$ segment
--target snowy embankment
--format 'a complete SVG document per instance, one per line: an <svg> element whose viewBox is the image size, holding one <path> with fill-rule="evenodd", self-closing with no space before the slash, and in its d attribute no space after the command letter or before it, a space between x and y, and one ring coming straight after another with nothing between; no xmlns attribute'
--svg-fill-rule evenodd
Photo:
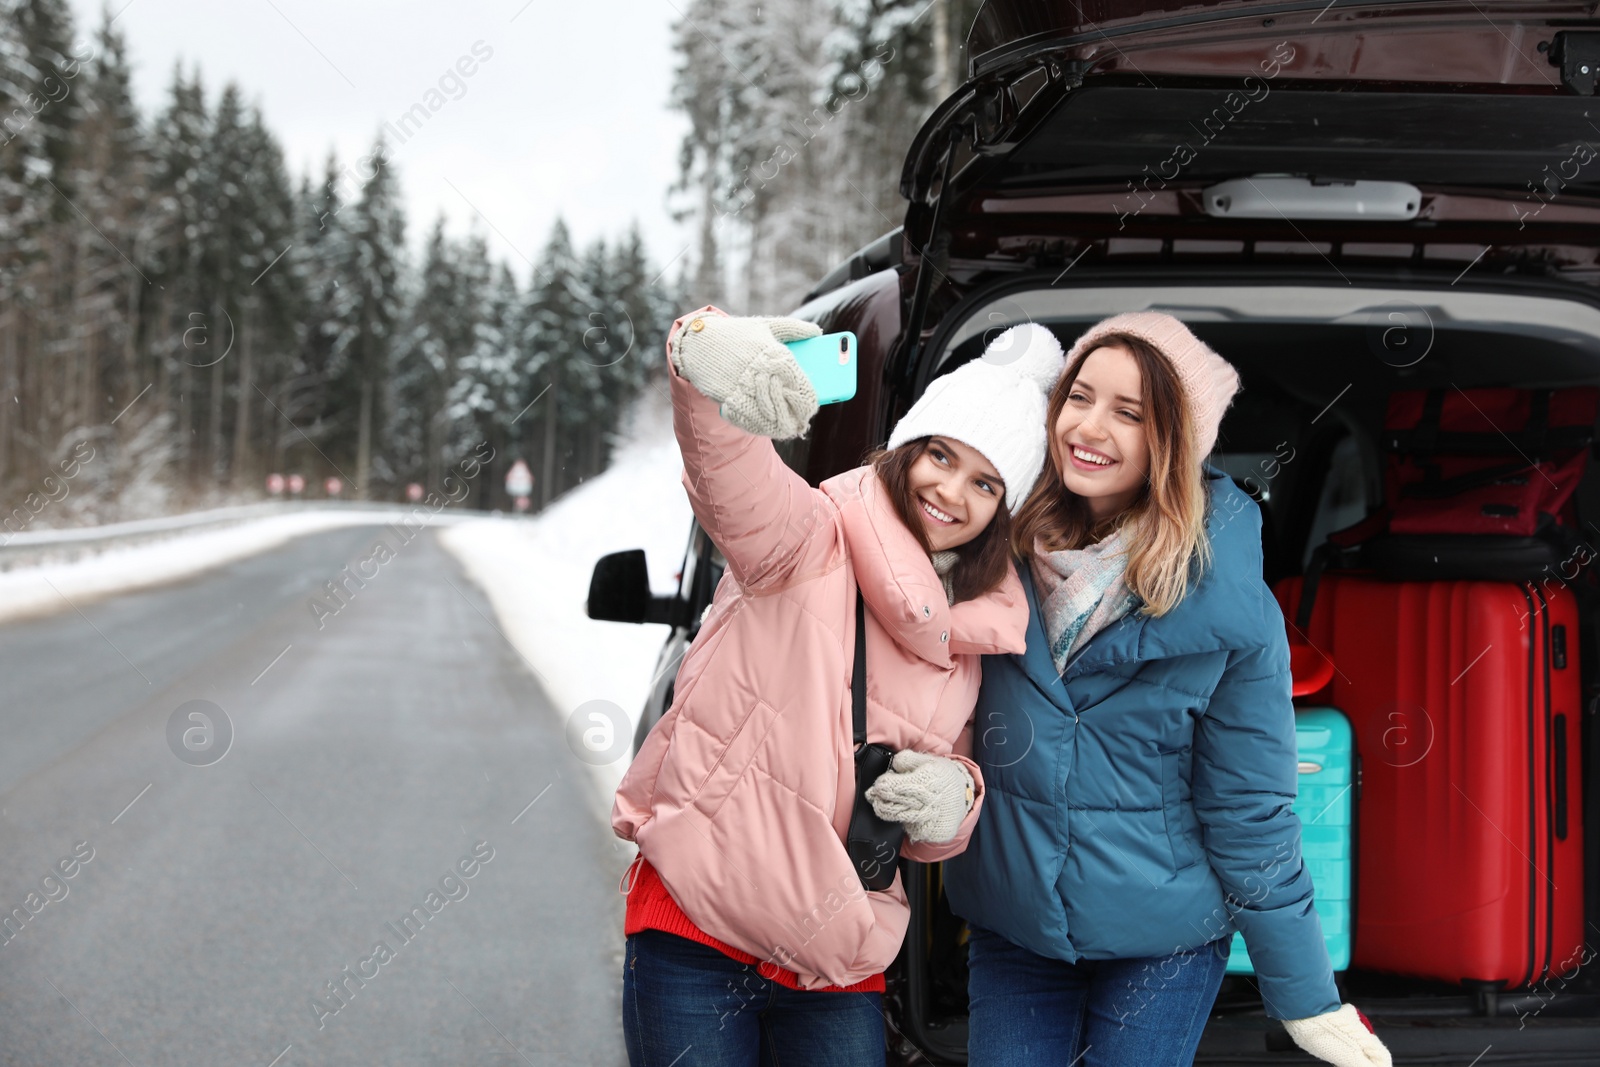
<svg viewBox="0 0 1600 1067"><path fill-rule="evenodd" d="M398 513L394 510L328 509L261 518L213 531L178 534L167 540L109 549L88 559L23 567L0 573L0 622L71 610L93 600L188 578L212 568L270 550L296 537L336 527L394 522ZM430 521L452 521L441 513Z"/></svg>
<svg viewBox="0 0 1600 1067"><path fill-rule="evenodd" d="M441 533L440 540L489 597L505 635L536 674L562 723L584 702L605 699L627 715L627 740L650 690L656 661L668 632L666 626L597 622L587 618L586 601L593 564L607 553L642 547L646 552L652 588L658 594L674 593L693 518L680 478L683 463L672 432L670 404L654 390L648 390L631 414L631 424L607 471L570 492L535 519L487 518L464 521ZM597 803L609 823L611 796L627 765L631 745L615 762L592 768Z"/></svg>

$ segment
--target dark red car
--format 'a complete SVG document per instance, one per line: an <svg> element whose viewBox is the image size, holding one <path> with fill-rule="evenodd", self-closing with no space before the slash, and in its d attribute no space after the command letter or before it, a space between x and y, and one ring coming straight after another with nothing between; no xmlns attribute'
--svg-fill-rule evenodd
<svg viewBox="0 0 1600 1067"><path fill-rule="evenodd" d="M934 112L909 148L900 187L909 204L903 227L869 244L819 282L797 315L859 335L863 374L855 400L821 410L810 435L785 457L813 483L857 464L934 377L977 355L990 331L1030 319L1052 327L1065 342L1105 315L1154 307L1175 313L1239 368L1245 385L1223 425L1212 462L1248 485L1263 510L1266 580L1300 573L1327 533L1360 519L1381 502L1380 434L1387 396L1397 388L1600 385L1600 26L1595 3L1421 0L1382 3L1146 0L1064 3L997 0L983 6L968 36L969 80ZM1588 677L1581 726L1587 949L1582 958L1516 989L1471 988L1352 969L1339 976L1345 993L1372 1017L1399 1064L1600 1064L1600 882L1600 799L1594 722L1600 678ZM890 1062L965 1063L965 954L960 923L943 904L939 868L908 864L904 874L914 913L908 942L889 977ZM599 617L675 622L661 665L681 654L722 570L715 548L696 530L678 596L650 602L638 557L602 560L590 609ZM1264 1013L1248 977L1227 978L1197 1059L1202 1063L1312 1063ZM1590 471L1578 492L1581 511L1600 516L1600 477ZM671 699L669 668L640 725L646 731ZM1360 809L1359 820L1420 816ZM1600 640L1585 615L1583 647Z"/></svg>

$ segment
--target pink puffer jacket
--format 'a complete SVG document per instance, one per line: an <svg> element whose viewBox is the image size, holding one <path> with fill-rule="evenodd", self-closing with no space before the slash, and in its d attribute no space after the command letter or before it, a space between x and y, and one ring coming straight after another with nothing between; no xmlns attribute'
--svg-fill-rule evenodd
<svg viewBox="0 0 1600 1067"><path fill-rule="evenodd" d="M969 756L981 654L1022 652L1028 608L1014 568L999 588L980 598L950 606L929 558L897 515L878 476L864 466L812 488L781 462L769 440L747 433L720 418L718 406L669 369L685 483L696 516L729 564L702 628L680 668L673 705L647 738L617 791L612 818L615 834L638 845L682 910L703 931L728 944L797 973L804 989L850 985L881 972L896 957L909 913L900 878L883 893L863 890L843 846L854 799L850 689L857 584L867 604L868 739L963 760L978 787L978 798L955 839L944 845L908 844L903 854L928 863L962 852L982 806L982 777ZM722 313L710 307L674 322L673 334L695 315Z"/></svg>

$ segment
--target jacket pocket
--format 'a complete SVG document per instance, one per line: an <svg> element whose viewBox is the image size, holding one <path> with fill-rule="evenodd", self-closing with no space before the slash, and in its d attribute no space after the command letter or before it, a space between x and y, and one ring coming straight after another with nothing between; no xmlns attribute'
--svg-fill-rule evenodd
<svg viewBox="0 0 1600 1067"><path fill-rule="evenodd" d="M1192 866L1204 860L1205 856L1200 837L1200 827L1192 805L1190 789L1186 773L1190 749L1160 752L1162 779L1163 811L1166 830L1175 870Z"/></svg>
<svg viewBox="0 0 1600 1067"><path fill-rule="evenodd" d="M763 743L779 713L764 701L758 699L744 715L691 799L695 807L708 818L713 818L738 782L744 775Z"/></svg>

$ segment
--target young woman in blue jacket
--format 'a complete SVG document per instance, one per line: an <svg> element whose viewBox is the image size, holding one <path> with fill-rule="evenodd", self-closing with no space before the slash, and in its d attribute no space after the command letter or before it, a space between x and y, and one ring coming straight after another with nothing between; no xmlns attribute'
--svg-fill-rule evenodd
<svg viewBox="0 0 1600 1067"><path fill-rule="evenodd" d="M1390 1055L1354 1006L1341 1005L1301 855L1294 720L1284 619L1262 576L1261 518L1256 504L1225 475L1203 463L1239 382L1235 369L1170 315L1144 311L1103 320L1076 342L1048 404L1051 462L1013 524L1014 542L1031 611L1025 654L986 657L975 723L988 801L965 854L946 863L946 889L954 912L970 922L970 1062L976 1067L1072 1064L1076 1067L1158 1067L1191 1063L1223 975L1232 935L1242 931L1268 1016L1281 1020L1299 1047L1338 1067L1388 1067ZM1033 326L1033 343L1057 344L1048 330Z"/></svg>

